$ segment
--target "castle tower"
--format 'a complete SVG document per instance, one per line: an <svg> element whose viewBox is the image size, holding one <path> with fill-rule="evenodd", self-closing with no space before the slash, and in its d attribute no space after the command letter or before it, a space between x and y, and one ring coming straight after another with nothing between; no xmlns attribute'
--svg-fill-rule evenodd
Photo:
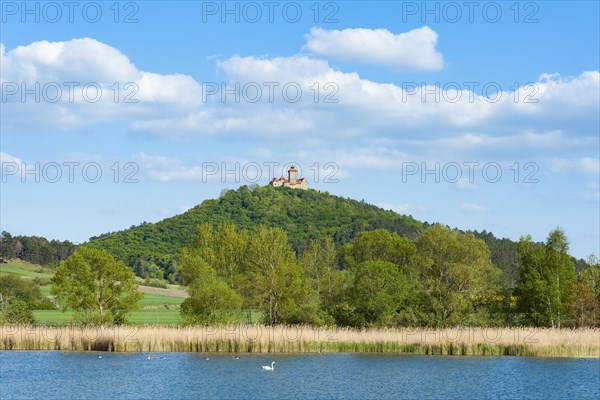
<svg viewBox="0 0 600 400"><path fill-rule="evenodd" d="M296 185L297 175L297 171L296 167L292 165L290 169L288 171L288 176L289 184L292 185Z"/></svg>

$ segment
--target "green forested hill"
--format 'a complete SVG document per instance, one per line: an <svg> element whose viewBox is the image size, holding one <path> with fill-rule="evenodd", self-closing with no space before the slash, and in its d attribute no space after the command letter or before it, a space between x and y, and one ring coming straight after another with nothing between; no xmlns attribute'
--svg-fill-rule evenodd
<svg viewBox="0 0 600 400"><path fill-rule="evenodd" d="M359 231L382 228L410 238L416 238L427 224L416 220L410 216L401 215L366 203L312 190L294 190L283 188L244 186L236 190L229 190L217 199L207 200L184 213L155 223L145 223L128 229L91 238L89 245L105 249L134 268L140 276L168 276L176 272L176 259L181 248L186 245L195 233L197 225L206 222L215 224L231 219L238 227L249 229L259 224L271 227L280 227L286 231L294 249L300 251L312 239L331 235L338 246L353 239ZM503 270L507 285L512 286L516 277L516 242L506 239L499 239L489 232L471 232L485 241L490 249L492 261Z"/></svg>
<svg viewBox="0 0 600 400"><path fill-rule="evenodd" d="M142 265L155 264L166 271L172 268L172 263L181 249L194 236L197 225L206 222L215 224L228 220L233 221L238 227L250 229L257 224L282 228L288 232L290 241L295 250L301 250L309 240L326 236L332 236L337 244L342 244L353 238L359 231L382 228L413 238L418 236L423 224L409 216L403 216L366 203L344 198L313 190L302 191L283 188L243 186L237 190L229 190L218 199L208 200L182 214L154 223L145 223L128 229L91 238L89 243L91 246L103 248L133 267L143 269Z"/></svg>

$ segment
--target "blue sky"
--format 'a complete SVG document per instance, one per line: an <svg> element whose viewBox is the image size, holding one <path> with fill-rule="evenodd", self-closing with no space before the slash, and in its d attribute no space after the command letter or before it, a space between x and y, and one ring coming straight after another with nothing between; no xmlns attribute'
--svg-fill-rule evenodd
<svg viewBox="0 0 600 400"><path fill-rule="evenodd" d="M599 253L600 54L598 2L227 2L171 2L75 2L72 9L60 2L2 2L1 7L1 155L2 159L1 228L10 232L83 242L91 236L178 214L206 199L218 197L222 189L253 183L266 184L274 171L279 176L287 163L297 163L313 188L365 201L431 222L441 222L458 228L484 230L516 240L525 233L540 241L557 225L565 229L576 257Z"/></svg>

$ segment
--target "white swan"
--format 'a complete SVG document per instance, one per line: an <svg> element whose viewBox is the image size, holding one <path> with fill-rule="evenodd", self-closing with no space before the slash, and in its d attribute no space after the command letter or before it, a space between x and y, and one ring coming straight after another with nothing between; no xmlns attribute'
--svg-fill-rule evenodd
<svg viewBox="0 0 600 400"><path fill-rule="evenodd" d="M274 371L274 367L275 361L272 361L271 366L262 366L262 369L265 370L270 371Z"/></svg>

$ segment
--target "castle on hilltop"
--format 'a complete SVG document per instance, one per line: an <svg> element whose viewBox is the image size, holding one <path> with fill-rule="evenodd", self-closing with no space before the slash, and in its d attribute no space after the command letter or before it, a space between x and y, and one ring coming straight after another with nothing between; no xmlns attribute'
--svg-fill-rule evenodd
<svg viewBox="0 0 600 400"><path fill-rule="evenodd" d="M288 187L294 189L301 189L305 190L308 189L308 181L304 178L297 178L298 171L295 166L292 165L288 172L288 179L283 176L279 178L273 178L270 183L271 186L276 187Z"/></svg>

